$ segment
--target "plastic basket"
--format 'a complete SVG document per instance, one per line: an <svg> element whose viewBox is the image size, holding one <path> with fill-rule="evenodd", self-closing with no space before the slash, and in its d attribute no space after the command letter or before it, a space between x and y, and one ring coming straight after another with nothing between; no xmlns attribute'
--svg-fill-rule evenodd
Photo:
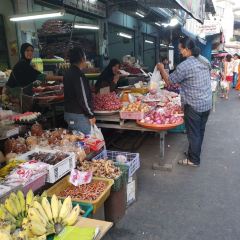
<svg viewBox="0 0 240 240"><path fill-rule="evenodd" d="M144 112L132 112L124 111L120 111L120 118L123 119L138 120L140 120L144 118L145 114Z"/></svg>
<svg viewBox="0 0 240 240"><path fill-rule="evenodd" d="M127 158L127 162L123 164L129 166L128 175L130 178L140 167L140 160L139 153L132 153L116 151L103 150L100 154L94 157L94 159L98 160L101 159L112 160L115 162L116 162L116 158L118 155L122 155L126 157Z"/></svg>
<svg viewBox="0 0 240 240"><path fill-rule="evenodd" d="M184 123L180 125L175 128L168 130L169 133L185 133L186 131L185 124Z"/></svg>
<svg viewBox="0 0 240 240"><path fill-rule="evenodd" d="M122 186L127 183L128 179L128 176L129 166L123 164L117 163L115 163L115 166L119 167L122 173L118 178L114 179L114 183L111 189L111 191L117 192L121 190Z"/></svg>
<svg viewBox="0 0 240 240"><path fill-rule="evenodd" d="M103 193L95 200L91 201L84 200L77 198L72 198L72 201L80 203L87 203L92 204L93 208L93 213L97 213L96 212L104 203L109 196L110 194L111 188L114 182L112 179L100 178L94 177L93 180L98 181L105 181L107 184L107 186ZM69 176L67 176L61 180L49 189L47 191L47 195L49 196L53 196L51 195L56 194L60 199L64 199L64 197L61 197L59 196L60 192L67 188L67 187L71 185L71 184L69 181Z"/></svg>
<svg viewBox="0 0 240 240"><path fill-rule="evenodd" d="M33 192L44 186L45 184L48 173L46 172L44 172L35 179L29 182L25 185L23 187L23 193L26 195L29 190L31 189Z"/></svg>
<svg viewBox="0 0 240 240"><path fill-rule="evenodd" d="M46 181L46 182L50 183L54 183L55 182L64 176L76 167L76 163L75 154L71 152L66 153L69 155L69 156L61 161L54 165L49 165L48 170L48 175ZM18 157L18 159L23 160L28 160L28 156L35 152L55 153L59 152L58 151L46 149L39 149L37 148L24 154Z"/></svg>

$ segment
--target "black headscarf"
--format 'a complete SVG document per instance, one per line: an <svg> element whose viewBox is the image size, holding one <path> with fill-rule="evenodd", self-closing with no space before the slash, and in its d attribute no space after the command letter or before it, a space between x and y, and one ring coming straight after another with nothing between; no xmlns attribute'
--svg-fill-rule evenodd
<svg viewBox="0 0 240 240"><path fill-rule="evenodd" d="M100 88L103 88L109 86L111 91L113 91L115 87L116 84L113 83L114 75L113 71L112 70L113 67L119 64L120 66L120 64L119 60L115 59L111 59L108 65L100 75L95 85L96 92L99 92Z"/></svg>
<svg viewBox="0 0 240 240"><path fill-rule="evenodd" d="M25 58L25 52L28 47L30 47L34 48L31 44L27 43L23 43L20 50L21 57L20 61L15 65L10 76L6 85L9 87L13 88L18 87L24 87L32 83L37 80L37 76L42 73L36 70L30 65L31 61L31 60Z"/></svg>
<svg viewBox="0 0 240 240"><path fill-rule="evenodd" d="M33 45L32 45L29 43L23 43L21 46L20 52L21 56L21 59L25 60L30 63L28 64L30 64L31 60L27 59L25 56L25 52L28 47L32 47L34 49Z"/></svg>

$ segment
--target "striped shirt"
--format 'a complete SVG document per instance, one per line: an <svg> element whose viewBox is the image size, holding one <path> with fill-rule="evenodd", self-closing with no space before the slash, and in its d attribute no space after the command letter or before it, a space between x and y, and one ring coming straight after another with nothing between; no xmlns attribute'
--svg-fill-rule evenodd
<svg viewBox="0 0 240 240"><path fill-rule="evenodd" d="M201 56L197 57L189 56L186 60L179 64L174 72L170 74L169 78L172 83L178 83L182 86L180 92L183 105L187 104L191 106L195 111L200 112L204 112L210 110L212 107L212 100L211 79L210 72L211 68L210 64L207 59Z"/></svg>

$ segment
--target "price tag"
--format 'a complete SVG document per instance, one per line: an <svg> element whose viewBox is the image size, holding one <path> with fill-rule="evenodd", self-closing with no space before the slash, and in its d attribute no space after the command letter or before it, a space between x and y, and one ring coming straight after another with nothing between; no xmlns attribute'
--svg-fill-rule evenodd
<svg viewBox="0 0 240 240"><path fill-rule="evenodd" d="M92 180L92 172L88 171L90 172L81 172L76 169L73 169L71 172L69 180L69 182L75 186L77 186L90 183Z"/></svg>

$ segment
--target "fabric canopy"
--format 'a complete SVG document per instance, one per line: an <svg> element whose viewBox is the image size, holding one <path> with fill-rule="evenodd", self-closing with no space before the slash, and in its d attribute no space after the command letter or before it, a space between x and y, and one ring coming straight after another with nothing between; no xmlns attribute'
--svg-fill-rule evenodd
<svg viewBox="0 0 240 240"><path fill-rule="evenodd" d="M175 0L186 12L198 21L202 23L204 22L205 4L205 0Z"/></svg>

